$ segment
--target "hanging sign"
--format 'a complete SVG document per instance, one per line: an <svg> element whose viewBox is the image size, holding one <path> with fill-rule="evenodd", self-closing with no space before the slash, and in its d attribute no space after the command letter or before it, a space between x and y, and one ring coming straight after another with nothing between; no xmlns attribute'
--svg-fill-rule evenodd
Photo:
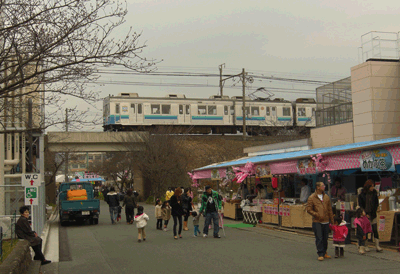
<svg viewBox="0 0 400 274"><path fill-rule="evenodd" d="M21 182L22 186L40 186L41 184L41 177L40 173L26 173L22 175L22 180Z"/></svg>
<svg viewBox="0 0 400 274"><path fill-rule="evenodd" d="M25 187L24 193L25 199L25 205L38 205L38 188L36 187Z"/></svg>
<svg viewBox="0 0 400 274"><path fill-rule="evenodd" d="M221 180L221 177L218 169L213 169L211 173L211 180Z"/></svg>
<svg viewBox="0 0 400 274"><path fill-rule="evenodd" d="M317 172L317 170L315 162L311 159L302 159L297 161L297 169L298 173L302 175L309 174L316 174Z"/></svg>
<svg viewBox="0 0 400 274"><path fill-rule="evenodd" d="M393 158L390 152L384 149L374 149L376 150L365 151L361 153L360 158L360 162L361 170L364 171L395 171L394 159Z"/></svg>
<svg viewBox="0 0 400 274"><path fill-rule="evenodd" d="M256 168L256 178L265 178L270 176L271 174L269 166L265 165L257 165Z"/></svg>

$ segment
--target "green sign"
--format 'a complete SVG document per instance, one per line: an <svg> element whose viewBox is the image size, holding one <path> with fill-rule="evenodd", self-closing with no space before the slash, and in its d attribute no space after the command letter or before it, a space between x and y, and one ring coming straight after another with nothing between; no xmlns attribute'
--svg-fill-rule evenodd
<svg viewBox="0 0 400 274"><path fill-rule="evenodd" d="M36 199L37 197L37 188L35 187L29 188L31 187L26 187L25 190L25 197L28 198Z"/></svg>

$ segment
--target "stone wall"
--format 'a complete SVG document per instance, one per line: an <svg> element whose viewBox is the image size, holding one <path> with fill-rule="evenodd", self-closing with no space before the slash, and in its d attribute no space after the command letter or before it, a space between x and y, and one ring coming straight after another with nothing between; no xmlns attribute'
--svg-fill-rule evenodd
<svg viewBox="0 0 400 274"><path fill-rule="evenodd" d="M32 258L29 243L27 240L19 240L18 242L12 251L0 266L0 273L15 274L23 274L27 272L32 262Z"/></svg>

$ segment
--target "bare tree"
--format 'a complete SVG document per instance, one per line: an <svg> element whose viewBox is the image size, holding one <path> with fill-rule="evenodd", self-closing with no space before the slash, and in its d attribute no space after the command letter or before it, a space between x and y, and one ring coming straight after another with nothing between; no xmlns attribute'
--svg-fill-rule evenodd
<svg viewBox="0 0 400 274"><path fill-rule="evenodd" d="M65 99L64 95L75 97L90 103L94 102L98 99L97 93L86 85L95 81L99 76L98 72L101 67L120 66L139 72L149 71L154 64L154 60L148 60L141 56L144 45L139 43L140 33L135 32L131 29L123 34L119 33L127 14L126 3L118 0L5 0L0 2L0 102L0 110L3 114L2 127L7 118L18 113L26 113L26 98L33 98L36 106L53 106L52 112L58 112ZM47 117L46 123L40 123L41 128L64 121L56 120L54 113L50 113ZM81 121L85 114L77 112L75 121ZM47 93L45 98L36 95L43 92Z"/></svg>

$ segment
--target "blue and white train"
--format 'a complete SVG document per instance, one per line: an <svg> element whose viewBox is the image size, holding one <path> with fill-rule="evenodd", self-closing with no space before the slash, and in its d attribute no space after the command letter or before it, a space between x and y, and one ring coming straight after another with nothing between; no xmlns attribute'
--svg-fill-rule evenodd
<svg viewBox="0 0 400 274"><path fill-rule="evenodd" d="M174 125L185 133L217 134L242 132L243 128L243 98L238 96L230 98L226 96L212 96L208 99L187 98L180 94L170 94L165 97L139 97L137 93L121 93L117 96L107 96L103 102L103 125L104 131L124 131L147 130L157 127ZM301 127L306 130L316 126L315 117L316 104L313 98L299 98L294 103L281 99L267 100L259 99L253 100L247 97L245 98L246 130L249 134L260 134L267 133L270 128L286 128Z"/></svg>

